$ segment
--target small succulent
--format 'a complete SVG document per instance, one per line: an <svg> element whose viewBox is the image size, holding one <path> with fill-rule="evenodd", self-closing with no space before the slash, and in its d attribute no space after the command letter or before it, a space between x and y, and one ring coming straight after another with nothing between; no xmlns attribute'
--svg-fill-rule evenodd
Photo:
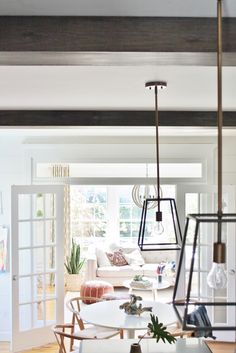
<svg viewBox="0 0 236 353"><path fill-rule="evenodd" d="M135 281L142 281L143 279L143 275L135 275L133 279Z"/></svg>
<svg viewBox="0 0 236 353"><path fill-rule="evenodd" d="M166 340L169 344L175 343L176 339L175 337L170 334L171 333L167 331L167 327L162 324L164 323L159 323L158 317L150 313L151 321L152 322L148 323L148 330L140 339L138 343L144 338L146 334L150 336L151 334L152 336L152 337L156 339L156 342L159 342L160 338L165 344Z"/></svg>
<svg viewBox="0 0 236 353"><path fill-rule="evenodd" d="M71 255L66 257L66 261L65 266L68 273L69 274L79 274L80 271L84 264L85 260L86 259L81 259L80 254L80 245L75 243L73 239L72 240L72 245L70 254Z"/></svg>

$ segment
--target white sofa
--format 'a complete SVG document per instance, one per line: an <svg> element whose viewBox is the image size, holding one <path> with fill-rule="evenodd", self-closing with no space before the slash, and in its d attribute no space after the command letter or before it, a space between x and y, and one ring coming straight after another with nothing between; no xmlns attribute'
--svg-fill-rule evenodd
<svg viewBox="0 0 236 353"><path fill-rule="evenodd" d="M123 248L118 246L127 257L131 256L131 262L128 258L129 265L117 266L111 265L104 249L96 248L93 254L89 255L86 264L86 280L93 280L98 279L107 281L116 286L122 286L124 281L128 279L132 279L135 275L143 275L146 277L157 277L157 266L160 264L165 264L165 269L162 275L170 282L170 286L174 284L175 272L175 268L177 253L176 251L145 251L141 252L138 248L131 247ZM113 245L108 251L116 251ZM132 260L132 254L134 255Z"/></svg>

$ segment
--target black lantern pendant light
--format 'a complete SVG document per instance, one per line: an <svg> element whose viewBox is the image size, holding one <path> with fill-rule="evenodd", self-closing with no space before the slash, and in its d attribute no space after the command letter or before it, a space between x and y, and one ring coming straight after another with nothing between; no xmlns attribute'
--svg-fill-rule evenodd
<svg viewBox="0 0 236 353"><path fill-rule="evenodd" d="M222 101L222 4L221 0L217 0L217 13L218 35L217 58L217 74L218 92L217 96L218 104L217 118L218 122L218 205L218 212L211 214L191 214L187 216L185 231L176 280L173 296L173 304L179 319L182 323L183 329L194 329L189 324L189 318L194 309L205 306L208 314L214 323L210 324L203 321L195 330L205 332L215 330L236 330L236 303L226 301L227 293L226 288L227 280L224 265L226 261L226 247L223 239L235 233L236 221L236 214L223 214L222 189L222 128L223 124ZM216 237L216 241L213 245L213 264L212 268L208 274L203 272L203 263L207 263L208 254L205 252L207 248L207 236L213 233ZM186 284L182 276L186 272ZM202 269L201 274L197 271L200 265ZM181 294L183 291L186 293L184 300ZM198 285L194 280L198 280Z"/></svg>
<svg viewBox="0 0 236 353"><path fill-rule="evenodd" d="M155 97L155 114L156 136L157 179L157 198L146 198L144 201L142 210L138 241L138 245L142 251L149 250L176 250L181 248L181 241L182 241L180 225L175 200L172 198L165 198L161 197L160 180L159 144L159 129L158 106L158 91L166 88L167 84L166 82L157 81L153 82L146 82L145 87L151 90L154 89Z"/></svg>

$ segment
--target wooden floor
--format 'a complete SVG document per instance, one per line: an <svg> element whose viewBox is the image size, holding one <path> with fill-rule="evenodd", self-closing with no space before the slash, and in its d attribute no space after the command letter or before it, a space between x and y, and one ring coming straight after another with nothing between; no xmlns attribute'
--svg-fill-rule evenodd
<svg viewBox="0 0 236 353"><path fill-rule="evenodd" d="M212 342L207 342L209 347L213 353L235 353L236 351L236 343L230 343L218 342L214 342L210 341Z"/></svg>
<svg viewBox="0 0 236 353"><path fill-rule="evenodd" d="M24 353L58 353L58 345L56 344L49 344L47 345L42 347L36 348L30 350L24 351L21 352ZM12 352L9 350L9 343L4 342L0 342L0 352L3 353L8 353Z"/></svg>

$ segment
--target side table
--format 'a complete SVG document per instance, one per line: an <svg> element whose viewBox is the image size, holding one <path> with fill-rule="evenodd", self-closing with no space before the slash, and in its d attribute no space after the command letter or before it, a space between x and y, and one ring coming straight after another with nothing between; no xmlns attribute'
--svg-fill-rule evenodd
<svg viewBox="0 0 236 353"><path fill-rule="evenodd" d="M170 283L166 280L163 280L160 282L155 279L148 278L152 283L153 284L149 287L139 287L131 286L131 280L127 280L123 282L123 286L129 289L129 294L133 293L133 291L152 291L154 301L156 300L158 295L156 291L166 289L170 287Z"/></svg>

